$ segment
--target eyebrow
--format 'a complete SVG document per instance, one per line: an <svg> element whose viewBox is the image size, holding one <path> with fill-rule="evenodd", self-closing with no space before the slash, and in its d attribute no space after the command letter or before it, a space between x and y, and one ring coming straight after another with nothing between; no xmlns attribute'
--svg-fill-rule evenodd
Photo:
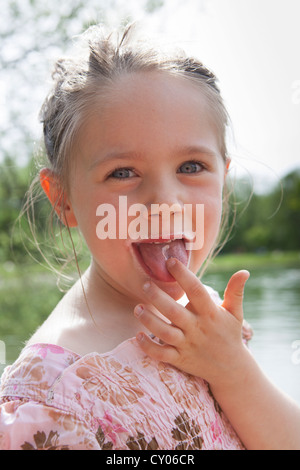
<svg viewBox="0 0 300 470"><path fill-rule="evenodd" d="M139 161L146 160L143 154L132 151L123 151L125 152L112 151L99 158L96 158L90 166L89 165L88 171L90 171L96 167L105 163L108 161L121 160L130 159L141 160ZM206 155L210 157L216 157L217 153L211 149L205 146L199 145L190 145L192 146L187 146L176 148L172 153L175 157L179 157L184 155L189 156L187 155L199 154Z"/></svg>
<svg viewBox="0 0 300 470"><path fill-rule="evenodd" d="M141 160L143 159L141 155L135 152L127 151L124 152L112 151L99 158L96 158L94 162L90 165L88 169L89 171L100 165L104 164L108 161L129 159L136 159Z"/></svg>
<svg viewBox="0 0 300 470"><path fill-rule="evenodd" d="M184 155L189 155L197 153L198 154L202 154L207 155L212 157L216 157L217 156L217 152L208 147L200 145L193 145L191 146L181 147L177 149L174 153L179 156Z"/></svg>

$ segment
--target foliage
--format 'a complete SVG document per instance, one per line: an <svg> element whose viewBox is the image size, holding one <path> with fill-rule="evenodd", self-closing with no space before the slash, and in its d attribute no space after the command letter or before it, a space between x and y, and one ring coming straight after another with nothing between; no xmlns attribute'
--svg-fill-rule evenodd
<svg viewBox="0 0 300 470"><path fill-rule="evenodd" d="M3 262L12 260L12 242L13 227L22 207L23 198L28 186L28 168L24 169L18 168L11 157L7 156L0 168L0 261ZM19 251L24 252L17 240L15 240L14 247L17 253Z"/></svg>
<svg viewBox="0 0 300 470"><path fill-rule="evenodd" d="M18 167L10 157L6 157L3 164L0 164L0 263L11 263L19 265L31 265L37 262L44 265L57 274L67 277L76 270L76 261L74 255L73 244L74 244L78 260L85 268L88 264L81 258L86 258L87 252L77 229L72 230L72 241L64 227L53 213L49 202L41 189L37 175L37 169L33 160L24 167ZM32 179L37 180L32 193L32 197L28 198L28 189L31 184Z"/></svg>
<svg viewBox="0 0 300 470"><path fill-rule="evenodd" d="M147 12L149 15L164 5L162 0L142 0L134 5L122 0L55 0L49 2L37 0L3 0L1 4L0 27L0 67L1 71L0 90L1 119L0 126L0 155L16 152L16 157L23 162L29 161L32 145L32 138L38 138L36 131L36 123L40 106L45 96L45 82L48 78L52 62L73 47L74 39L90 26L97 24L109 24L114 27L131 22L135 14Z"/></svg>
<svg viewBox="0 0 300 470"><path fill-rule="evenodd" d="M230 204L232 208L229 224L234 226L231 234L229 240L223 250L224 253L235 252L246 252L269 251L276 250L285 251L300 250L300 168L288 174L282 179L281 184L264 194L251 194L251 187L247 181L241 181L237 183L235 190L231 198Z"/></svg>

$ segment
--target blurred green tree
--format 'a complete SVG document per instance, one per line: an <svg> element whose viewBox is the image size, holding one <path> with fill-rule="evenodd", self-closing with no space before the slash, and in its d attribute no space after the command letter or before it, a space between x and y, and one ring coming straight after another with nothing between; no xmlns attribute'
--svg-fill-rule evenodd
<svg viewBox="0 0 300 470"><path fill-rule="evenodd" d="M251 185L248 181L243 180L237 181L234 191L230 199L231 212L228 225L233 227L231 234L228 241L223 250L224 253L229 252L248 252L277 250L288 251L300 249L300 169L296 169L282 178L281 183L265 194L252 194Z"/></svg>
<svg viewBox="0 0 300 470"><path fill-rule="evenodd" d="M1 2L0 27L0 67L1 71L0 90L1 119L0 124L0 162L6 154L14 155L20 164L26 164L32 155L32 142L38 133L36 127L37 117L40 105L45 95L45 81L49 75L49 65L59 55L63 55L68 48L72 47L72 39L80 34L90 26L101 23L125 24L133 20L132 14L140 12L151 14L163 5L163 0L145 0L137 1L135 5L121 0L55 0L48 2L37 0L6 0Z"/></svg>

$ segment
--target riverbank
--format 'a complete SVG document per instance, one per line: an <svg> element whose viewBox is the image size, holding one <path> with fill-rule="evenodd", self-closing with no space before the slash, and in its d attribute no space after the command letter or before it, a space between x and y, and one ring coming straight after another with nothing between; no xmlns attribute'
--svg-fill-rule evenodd
<svg viewBox="0 0 300 470"><path fill-rule="evenodd" d="M275 268L291 268L300 269L300 252L285 252L273 251L275 252L252 253L219 254L210 264L206 272L209 273L214 273L228 271L233 271L241 269L253 270Z"/></svg>
<svg viewBox="0 0 300 470"><path fill-rule="evenodd" d="M210 264L206 271L208 273L214 273L232 270L246 269L250 270L276 268L291 268L300 269L300 252L285 252L276 251L272 252L252 253L239 253L219 254ZM18 265L9 261L0 265L0 288L6 284L7 287L13 283L25 277L29 280L31 275L33 278L40 277L44 280L47 279L50 283L55 284L55 274L45 266L34 263L30 264ZM81 272L83 272L87 266L81 266ZM74 272L74 279L78 278L78 274ZM1 292L0 299L1 301Z"/></svg>

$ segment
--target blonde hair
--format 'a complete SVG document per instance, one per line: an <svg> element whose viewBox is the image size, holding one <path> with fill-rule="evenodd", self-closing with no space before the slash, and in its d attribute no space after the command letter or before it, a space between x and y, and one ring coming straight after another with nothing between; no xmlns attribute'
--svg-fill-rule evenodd
<svg viewBox="0 0 300 470"><path fill-rule="evenodd" d="M218 117L221 140L221 152L224 159L226 158L225 129L228 123L228 116L220 94L215 75L196 59L185 56L183 52L178 52L172 57L153 48L141 41L136 41L134 33L135 27L131 25L126 27L120 37L117 32L105 34L105 29L101 27L91 27L82 37L83 41L88 44L88 48L78 57L61 59L57 61L52 77L54 82L52 88L41 109L40 118L43 125L45 146L51 168L59 175L65 176L71 154L70 150L75 135L81 125L87 110L91 108L96 99L101 95L105 96L105 90L122 75L129 73L136 73L142 71L160 71L183 76L199 84L209 100L211 105L211 109L215 109Z"/></svg>
<svg viewBox="0 0 300 470"><path fill-rule="evenodd" d="M124 74L151 71L157 71L183 77L199 85L201 92L205 94L209 106L214 115L217 126L221 155L225 162L227 158L226 137L226 129L229 123L229 118L222 99L215 75L198 60L187 56L181 50L171 54L154 48L146 41L135 40L135 25L129 25L120 32L107 32L105 28L101 26L92 27L82 35L83 46L78 56L64 58L57 61L52 75L53 85L40 111L40 119L43 125L44 142L48 161L47 165L53 170L60 179L63 190L68 191L68 178L71 162L72 154L71 150L75 137L87 114L97 99L97 103L101 102L101 96L105 97L105 93L109 86L114 83ZM224 206L222 227L227 217L227 211ZM224 191L224 202L226 205L227 199Z"/></svg>

